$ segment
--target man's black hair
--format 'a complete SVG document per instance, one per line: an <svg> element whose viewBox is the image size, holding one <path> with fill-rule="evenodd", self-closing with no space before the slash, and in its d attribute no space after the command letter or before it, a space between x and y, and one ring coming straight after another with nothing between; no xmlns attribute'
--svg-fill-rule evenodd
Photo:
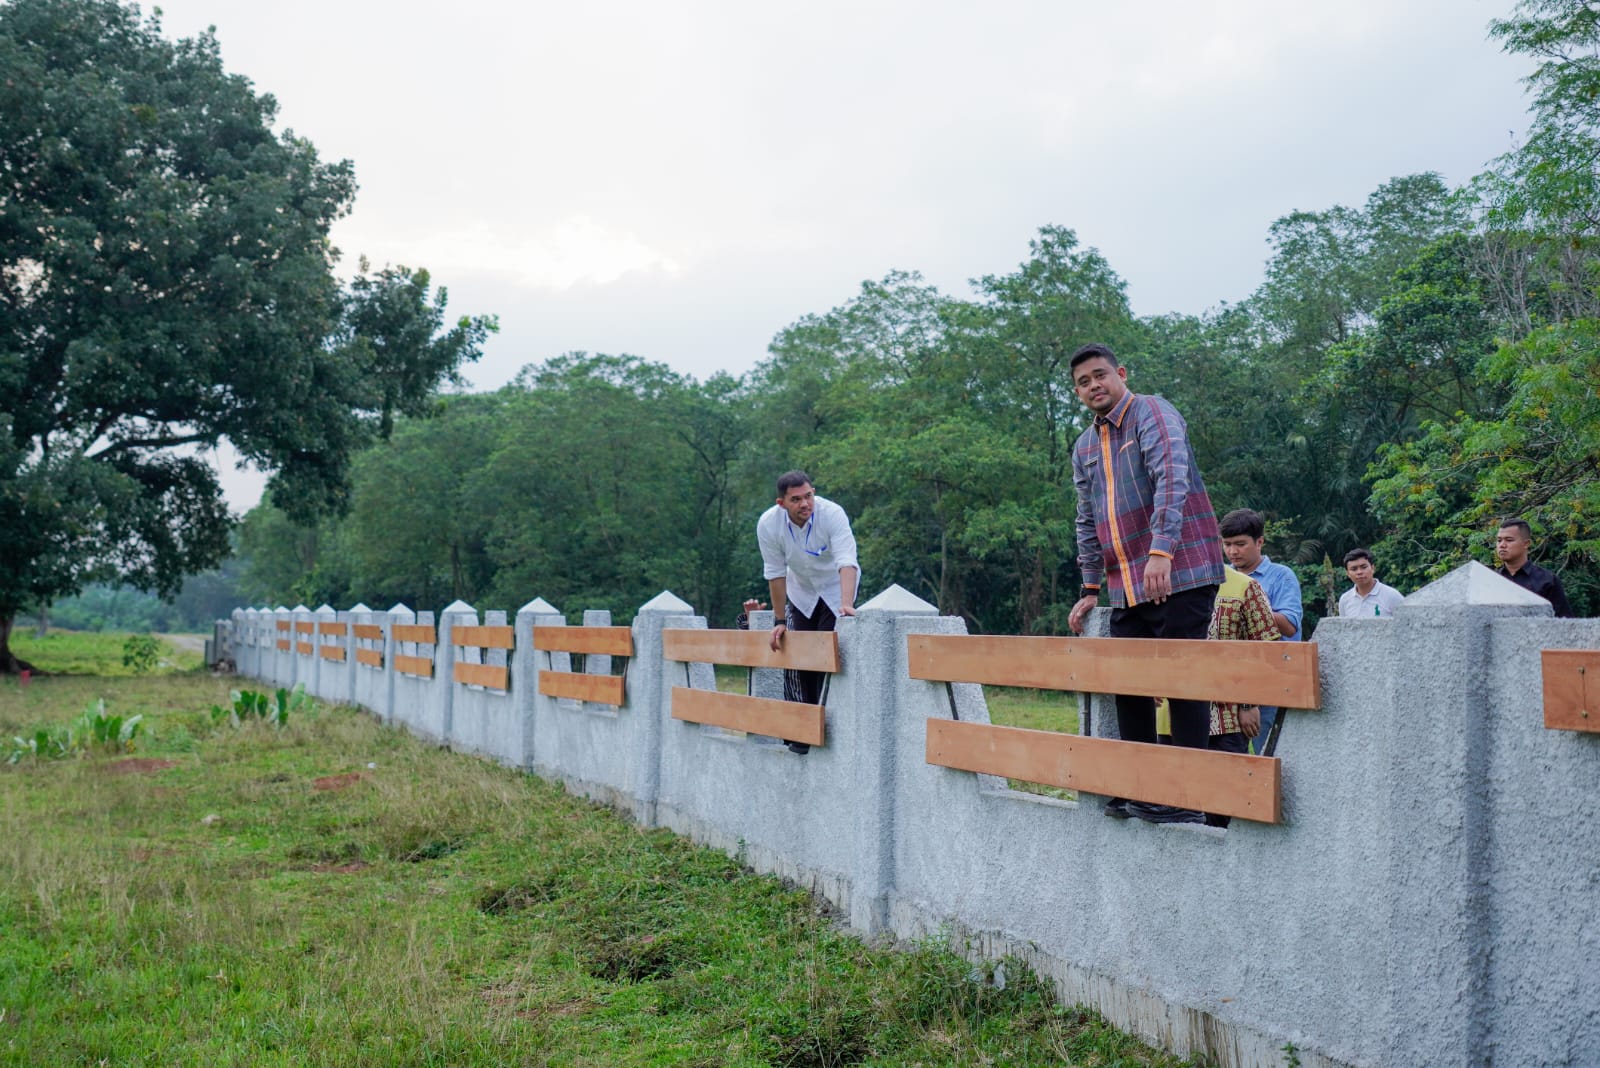
<svg viewBox="0 0 1600 1068"><path fill-rule="evenodd" d="M1254 539L1264 538L1265 521L1260 513L1248 508L1242 508L1231 511L1224 516L1219 524L1219 534L1223 539L1244 536Z"/></svg>
<svg viewBox="0 0 1600 1068"><path fill-rule="evenodd" d="M1499 524L1497 531L1509 528L1515 528L1519 529L1524 540L1532 541L1531 528L1527 521L1519 517L1503 519Z"/></svg>
<svg viewBox="0 0 1600 1068"><path fill-rule="evenodd" d="M1106 359L1113 368L1120 366L1118 359L1110 347L1099 343L1091 343L1081 347L1074 352L1070 358L1069 365L1069 372L1075 371L1078 364L1097 357Z"/></svg>
<svg viewBox="0 0 1600 1068"><path fill-rule="evenodd" d="M1351 550L1345 554L1343 561L1346 566L1358 559L1366 559L1369 564L1373 562L1370 552L1364 548L1357 548Z"/></svg>
<svg viewBox="0 0 1600 1068"><path fill-rule="evenodd" d="M813 484L810 476L802 470L797 469L786 472L777 478L777 498L784 498L788 489L800 486Z"/></svg>

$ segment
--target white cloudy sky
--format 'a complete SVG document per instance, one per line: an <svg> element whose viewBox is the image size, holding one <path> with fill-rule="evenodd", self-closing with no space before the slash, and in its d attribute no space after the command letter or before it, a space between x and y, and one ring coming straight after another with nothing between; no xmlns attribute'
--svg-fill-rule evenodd
<svg viewBox="0 0 1600 1068"><path fill-rule="evenodd" d="M165 32L185 37L214 24L227 66L279 98L281 125L313 140L325 158L353 159L362 190L335 237L346 258L427 267L450 292L452 313L497 313L503 327L467 375L478 389L503 385L524 365L573 349L636 354L698 376L749 370L776 332L805 313L827 311L891 269L918 270L948 293L966 296L969 277L1015 269L1040 225L1070 225L1125 277L1136 313L1193 312L1247 296L1260 282L1268 224L1288 211L1358 203L1386 178L1430 169L1459 184L1525 130L1524 63L1501 55L1484 30L1513 0L1354 0L1316 5L1267 0L1159 0L1113 5L1068 0L888 3L617 2L341 0L162 0ZM236 508L253 505L260 480L229 478Z"/></svg>

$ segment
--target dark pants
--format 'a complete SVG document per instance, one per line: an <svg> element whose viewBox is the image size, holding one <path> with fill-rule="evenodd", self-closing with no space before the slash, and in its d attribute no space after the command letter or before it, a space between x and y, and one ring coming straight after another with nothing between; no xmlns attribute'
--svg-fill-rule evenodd
<svg viewBox="0 0 1600 1068"><path fill-rule="evenodd" d="M816 671L784 670L784 700L809 704L821 704L825 673ZM836 616L826 602L819 599L811 616L804 616L792 603L786 602L785 608L787 626L790 631L835 631Z"/></svg>
<svg viewBox="0 0 1600 1068"><path fill-rule="evenodd" d="M1164 639L1206 639L1218 586L1208 585L1173 594L1163 603L1144 602L1129 608L1113 608L1110 624L1110 636ZM1173 743L1179 746L1206 749L1209 742L1210 705L1207 701L1169 699ZM1119 733L1123 740L1158 743L1155 724L1155 698L1120 694L1116 698Z"/></svg>

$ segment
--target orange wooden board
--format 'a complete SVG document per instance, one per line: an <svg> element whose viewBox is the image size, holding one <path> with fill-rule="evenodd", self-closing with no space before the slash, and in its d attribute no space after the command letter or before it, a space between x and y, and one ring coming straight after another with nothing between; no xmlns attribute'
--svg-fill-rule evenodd
<svg viewBox="0 0 1600 1068"><path fill-rule="evenodd" d="M400 673L416 677L433 678L433 661L425 657L403 656L396 655L393 660L395 670Z"/></svg>
<svg viewBox="0 0 1600 1068"><path fill-rule="evenodd" d="M289 631L291 628L291 621L287 620L279 620L275 622L277 631Z"/></svg>
<svg viewBox="0 0 1600 1068"><path fill-rule="evenodd" d="M315 649L312 642L297 641L295 644L295 650L298 655L312 655Z"/></svg>
<svg viewBox="0 0 1600 1068"><path fill-rule="evenodd" d="M1547 650L1541 652L1543 686L1544 724L1545 728L1591 732L1600 731L1600 650Z"/></svg>
<svg viewBox="0 0 1600 1068"><path fill-rule="evenodd" d="M680 687L672 689L672 719L706 724L820 746L824 744L825 714L824 706Z"/></svg>
<svg viewBox="0 0 1600 1068"><path fill-rule="evenodd" d="M381 669L383 663L382 654L379 650L357 648L356 653L356 659L358 663Z"/></svg>
<svg viewBox="0 0 1600 1068"><path fill-rule="evenodd" d="M454 678L457 683L476 685L499 690L506 690L508 686L508 669L504 666L487 665L458 662L454 666Z"/></svg>
<svg viewBox="0 0 1600 1068"><path fill-rule="evenodd" d="M925 762L935 765L1019 779L1090 793L1181 807L1274 824L1281 819L1281 767L1278 759L947 720L928 719Z"/></svg>
<svg viewBox="0 0 1600 1068"><path fill-rule="evenodd" d="M318 647L318 655L323 659L334 661L343 662L346 658L346 652L344 648L339 646L322 645Z"/></svg>
<svg viewBox="0 0 1600 1068"><path fill-rule="evenodd" d="M294 624L294 631L298 634L305 634L309 635L314 633L316 625L314 621L296 621Z"/></svg>
<svg viewBox="0 0 1600 1068"><path fill-rule="evenodd" d="M603 655L632 656L631 630L627 627L576 627L546 626L533 628L534 645L536 649L552 652L564 652Z"/></svg>
<svg viewBox="0 0 1600 1068"><path fill-rule="evenodd" d="M457 646L504 649L508 650L513 648L513 628L509 626L460 626L452 628L451 635L452 643Z"/></svg>
<svg viewBox="0 0 1600 1068"><path fill-rule="evenodd" d="M347 634L348 624L344 622L322 622L318 624L318 633L322 635L343 637Z"/></svg>
<svg viewBox="0 0 1600 1068"><path fill-rule="evenodd" d="M381 625L373 624L358 624L353 625L354 634L359 639L380 641L384 639L383 629Z"/></svg>
<svg viewBox="0 0 1600 1068"><path fill-rule="evenodd" d="M544 670L539 673L539 692L547 696L573 699L617 706L623 705L625 680L622 676L585 674Z"/></svg>
<svg viewBox="0 0 1600 1068"><path fill-rule="evenodd" d="M1320 708L1319 660L1316 643L1092 638L941 635L908 635L908 667L912 678L1085 692L1228 701L1302 709Z"/></svg>
<svg viewBox="0 0 1600 1068"><path fill-rule="evenodd" d="M283 651L288 651L291 647L291 641L288 639L279 639L276 643L277 649Z"/></svg>
<svg viewBox="0 0 1600 1068"><path fill-rule="evenodd" d="M785 632L779 653L770 648L770 631L665 629L663 633L664 659L676 661L735 665L758 668L778 668L830 672L839 671L838 638L835 632Z"/></svg>
<svg viewBox="0 0 1600 1068"><path fill-rule="evenodd" d="M398 641L432 644L436 642L436 634L434 626L430 625L408 624L394 624L392 628L393 637Z"/></svg>

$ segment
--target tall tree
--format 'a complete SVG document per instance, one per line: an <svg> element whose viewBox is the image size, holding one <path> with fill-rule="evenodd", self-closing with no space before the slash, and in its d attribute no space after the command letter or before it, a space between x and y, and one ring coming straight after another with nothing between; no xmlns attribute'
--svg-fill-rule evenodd
<svg viewBox="0 0 1600 1068"><path fill-rule="evenodd" d="M224 69L214 36L167 42L157 22L111 0L13 0L0 7L0 376L0 647L0 672L19 667L6 642L16 611L74 591L91 577L117 575L139 587L171 594L185 575L213 566L228 553L230 520L214 472L192 452L229 440L246 460L274 473L280 502L303 516L339 502L349 457L386 415L431 391L442 372L433 356L391 392L376 394L366 375L378 364L360 346L328 340L341 315L328 228L349 206L356 184L350 163L323 163L308 140L272 131L277 103ZM456 359L471 358L471 343L455 348Z"/></svg>

